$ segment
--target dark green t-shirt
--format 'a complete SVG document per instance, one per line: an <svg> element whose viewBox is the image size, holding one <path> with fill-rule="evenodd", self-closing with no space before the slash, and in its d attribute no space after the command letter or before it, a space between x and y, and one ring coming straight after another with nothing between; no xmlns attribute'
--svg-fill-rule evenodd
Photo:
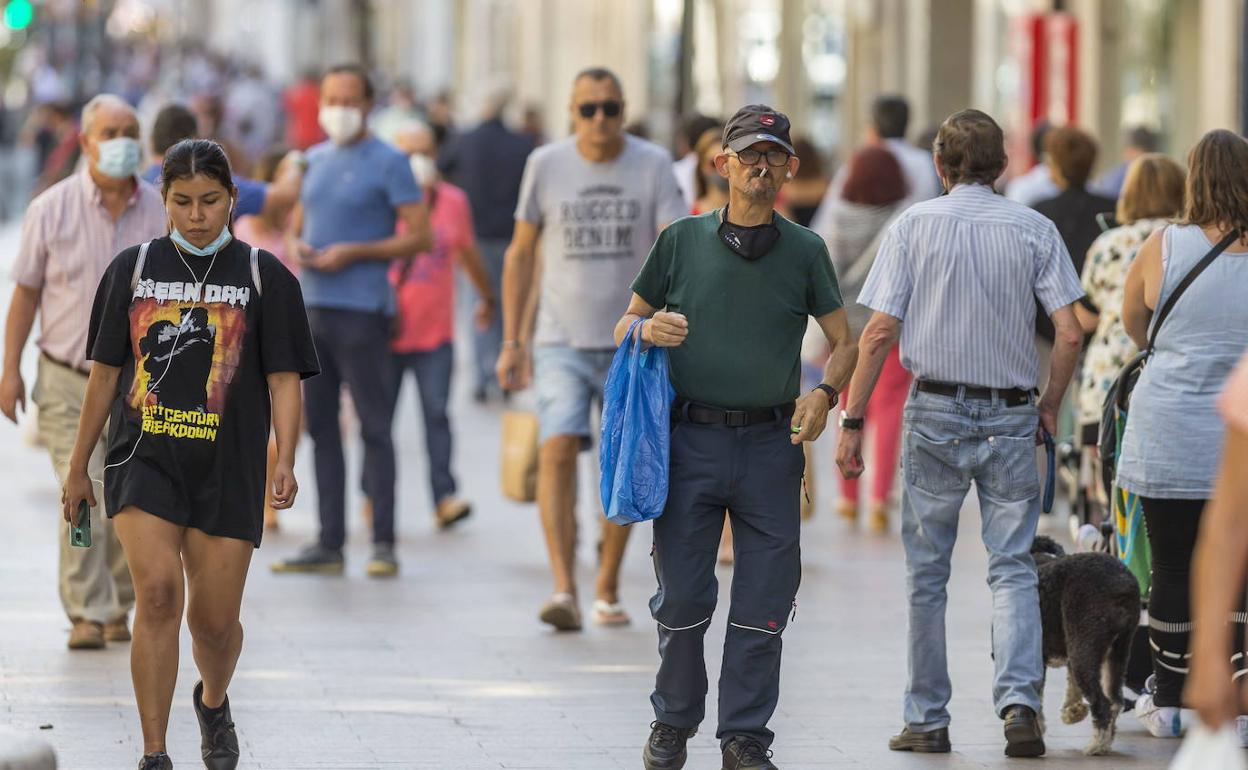
<svg viewBox="0 0 1248 770"><path fill-rule="evenodd" d="M800 393L800 349L809 316L821 317L843 307L839 288L825 244L818 234L776 215L780 236L772 250L758 260L748 261L728 249L718 238L719 211L677 220L660 234L631 289L651 306L687 316L690 332L682 346L669 350L673 384L678 395L695 402L734 410L776 406L794 400Z"/></svg>

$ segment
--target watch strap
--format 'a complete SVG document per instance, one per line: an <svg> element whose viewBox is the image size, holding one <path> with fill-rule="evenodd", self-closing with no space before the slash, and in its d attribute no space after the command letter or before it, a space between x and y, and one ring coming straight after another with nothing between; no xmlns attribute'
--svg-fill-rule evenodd
<svg viewBox="0 0 1248 770"><path fill-rule="evenodd" d="M822 390L827 396L829 400L829 407L834 407L839 403L839 395L836 389L829 385L824 383L821 383L815 386L814 390Z"/></svg>
<svg viewBox="0 0 1248 770"><path fill-rule="evenodd" d="M844 429L855 430L862 430L864 425L864 418L849 418L842 410L839 420L840 427Z"/></svg>

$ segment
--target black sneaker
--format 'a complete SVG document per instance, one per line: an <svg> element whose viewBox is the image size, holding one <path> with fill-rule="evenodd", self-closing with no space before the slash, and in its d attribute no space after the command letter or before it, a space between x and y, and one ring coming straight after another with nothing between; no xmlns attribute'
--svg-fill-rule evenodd
<svg viewBox="0 0 1248 770"><path fill-rule="evenodd" d="M341 549L332 549L318 543L306 547L293 558L276 562L271 565L271 570L276 573L308 573L338 575L344 574L344 561Z"/></svg>
<svg viewBox="0 0 1248 770"><path fill-rule="evenodd" d="M1036 712L1028 706L1016 705L1007 708L1004 714L1004 731L1007 743L1004 754L1008 757L1039 757L1045 754L1045 745Z"/></svg>
<svg viewBox="0 0 1248 770"><path fill-rule="evenodd" d="M948 728L939 728L935 730L924 732L914 732L907 726L897 735L890 738L889 743L889 749L893 751L906 751L918 753L949 753L951 749Z"/></svg>
<svg viewBox="0 0 1248 770"><path fill-rule="evenodd" d="M772 752L754 739L741 737L733 737L723 749L723 770L778 770L777 766L771 762Z"/></svg>
<svg viewBox="0 0 1248 770"><path fill-rule="evenodd" d="M643 752L643 763L645 770L679 770L685 765L687 758L686 744L688 739L696 734L696 728L679 728L656 721L651 724L652 732Z"/></svg>
<svg viewBox="0 0 1248 770"><path fill-rule="evenodd" d="M202 699L203 684L201 680L195 686L193 696L194 707L201 731L201 753L207 770L235 770L239 760L239 750L238 741L230 713L228 695L213 716L206 715Z"/></svg>
<svg viewBox="0 0 1248 770"><path fill-rule="evenodd" d="M164 752L153 752L142 757L138 766L138 770L173 770L173 765L169 756Z"/></svg>

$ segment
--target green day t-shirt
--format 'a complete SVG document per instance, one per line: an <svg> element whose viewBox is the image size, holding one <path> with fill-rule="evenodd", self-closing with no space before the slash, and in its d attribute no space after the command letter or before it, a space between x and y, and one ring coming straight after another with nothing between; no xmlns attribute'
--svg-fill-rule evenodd
<svg viewBox="0 0 1248 770"><path fill-rule="evenodd" d="M750 262L727 248L718 237L719 210L677 221L662 232L631 289L651 306L686 315L690 327L683 345L669 350L673 384L678 395L694 402L729 409L748 409L776 406L795 400L800 390L800 348L810 315L818 318L843 307L839 288L825 244L820 236L776 214L775 219L781 237L765 256Z"/></svg>
<svg viewBox="0 0 1248 770"><path fill-rule="evenodd" d="M215 258L185 254L185 265L168 237L152 241L137 285L131 286L139 247L128 248L114 259L97 288L88 338L88 359L121 369L118 392L111 411L107 463L121 463L134 452L134 459L105 473L105 503L110 516L129 504L185 526L194 526L210 534L259 541L262 524L266 451L270 427L270 399L266 374L293 371L306 378L319 372L319 366L297 280L271 253L259 251L260 291L253 283L249 245L234 238Z"/></svg>
<svg viewBox="0 0 1248 770"><path fill-rule="evenodd" d="M589 162L577 150L575 136L535 149L526 163L515 219L540 226L543 265L535 344L545 346L568 346L580 349L614 349L613 327L632 299L627 285L640 268L660 228L688 213L672 169L670 156L662 147L629 135L619 156L607 162Z"/></svg>

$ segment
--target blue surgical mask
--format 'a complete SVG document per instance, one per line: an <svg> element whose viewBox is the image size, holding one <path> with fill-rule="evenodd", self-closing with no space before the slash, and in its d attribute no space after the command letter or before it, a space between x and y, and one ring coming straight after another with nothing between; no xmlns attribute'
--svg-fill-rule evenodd
<svg viewBox="0 0 1248 770"><path fill-rule="evenodd" d="M197 247L190 243L175 227L170 230L170 238L182 251L202 257L212 256L227 245L232 237L227 225L216 238L204 247Z"/></svg>
<svg viewBox="0 0 1248 770"><path fill-rule="evenodd" d="M141 151L139 141L129 137L119 137L103 141L98 144L99 159L96 167L99 172L109 177L120 179L132 177L138 169L141 159Z"/></svg>

